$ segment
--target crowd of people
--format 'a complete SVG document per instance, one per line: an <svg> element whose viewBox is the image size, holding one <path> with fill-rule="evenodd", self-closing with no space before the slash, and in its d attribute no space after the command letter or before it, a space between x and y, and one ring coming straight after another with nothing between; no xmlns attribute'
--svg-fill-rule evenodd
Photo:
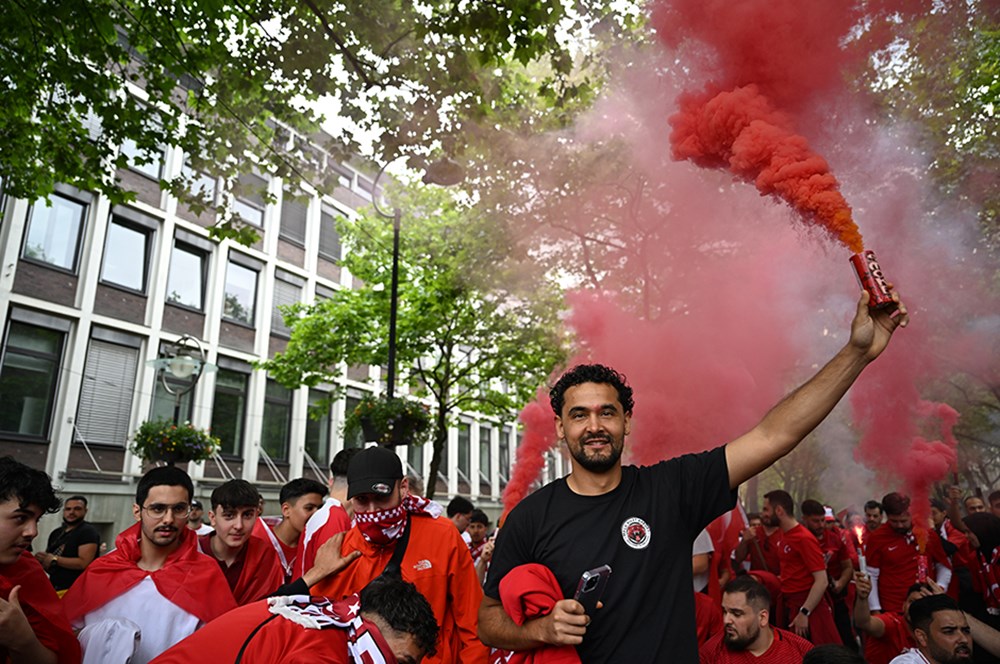
<svg viewBox="0 0 1000 664"><path fill-rule="evenodd" d="M328 483L295 478L279 491L280 516L266 517L258 488L241 479L215 486L205 510L187 473L171 465L152 468L137 483L131 524L105 555L86 520L87 498L73 495L62 502L63 526L53 533L46 552L30 553L39 518L61 508L48 476L9 457L0 458L0 662L40 664L182 662L675 662L957 662L1000 656L1000 637L991 625L1000 611L1000 520L975 496L962 503L956 488L923 510L898 492L839 513L812 499L797 505L781 488L765 493L762 510L744 520L736 503L737 487L789 452L823 420L908 317L902 305L874 311L860 298L848 342L817 374L771 409L753 429L725 445L640 468L621 464L634 406L633 391L619 372L601 365L580 365L564 373L549 391L556 433L569 455L572 472L522 499L494 533L487 515L459 496L445 507L423 497L416 478L406 477L398 454L383 447L344 450L334 458Z"/></svg>

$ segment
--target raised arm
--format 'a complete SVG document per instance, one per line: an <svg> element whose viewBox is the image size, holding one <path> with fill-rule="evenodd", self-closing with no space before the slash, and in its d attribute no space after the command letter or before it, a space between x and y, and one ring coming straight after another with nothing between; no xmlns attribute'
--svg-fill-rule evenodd
<svg viewBox="0 0 1000 664"><path fill-rule="evenodd" d="M876 638L881 638L885 632L885 623L871 615L868 598L873 586L867 575L858 571L854 576L856 587L856 595L853 613L856 628Z"/></svg>
<svg viewBox="0 0 1000 664"><path fill-rule="evenodd" d="M908 317L905 306L899 302L898 294L892 294L898 306L890 311L868 308L869 294L862 292L852 324L850 340L818 373L772 408L755 427L726 446L726 456L729 470L730 486L734 488L763 470L788 453L829 414L867 365L884 350L896 328L907 325Z"/></svg>

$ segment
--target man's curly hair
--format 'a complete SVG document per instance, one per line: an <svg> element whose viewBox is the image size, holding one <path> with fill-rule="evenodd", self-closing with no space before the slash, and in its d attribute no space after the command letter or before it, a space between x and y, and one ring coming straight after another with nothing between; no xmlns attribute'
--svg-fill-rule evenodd
<svg viewBox="0 0 1000 664"><path fill-rule="evenodd" d="M389 574L381 574L360 591L361 613L376 613L395 631L412 635L418 648L428 656L435 655L439 629L432 609L426 598L410 583L397 576Z"/></svg>
<svg viewBox="0 0 1000 664"><path fill-rule="evenodd" d="M550 390L550 403L555 415L561 416L564 403L564 396L567 389L585 383L609 384L617 390L619 400L626 414L631 414L634 406L632 389L627 383L626 377L615 370L600 364L591 364L589 365L578 365L572 368L562 375Z"/></svg>

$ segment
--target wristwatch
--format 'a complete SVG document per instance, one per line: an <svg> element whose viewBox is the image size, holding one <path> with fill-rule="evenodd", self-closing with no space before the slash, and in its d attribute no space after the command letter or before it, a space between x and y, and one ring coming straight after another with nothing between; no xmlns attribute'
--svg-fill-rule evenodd
<svg viewBox="0 0 1000 664"><path fill-rule="evenodd" d="M50 565L57 565L58 563L58 559L59 559L58 555L53 555Z"/></svg>
<svg viewBox="0 0 1000 664"><path fill-rule="evenodd" d="M803 606L802 606L799 611L803 615L808 617L810 613L810 611L807 607Z"/></svg>

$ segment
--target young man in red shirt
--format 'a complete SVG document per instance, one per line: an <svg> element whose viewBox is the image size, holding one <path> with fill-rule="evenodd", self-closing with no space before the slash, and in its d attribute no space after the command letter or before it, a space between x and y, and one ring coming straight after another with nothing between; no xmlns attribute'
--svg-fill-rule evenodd
<svg viewBox="0 0 1000 664"><path fill-rule="evenodd" d="M854 575L857 592L853 615L858 632L864 634L864 655L869 664L887 664L906 649L916 647L908 622L907 612L911 603L919 598L931 595L934 591L929 584L914 584L909 588L900 612L883 612L873 616L869 609L868 598L872 588L869 576L859 572Z"/></svg>
<svg viewBox="0 0 1000 664"><path fill-rule="evenodd" d="M850 609L846 600L847 590L853 575L853 566L849 550L839 531L833 528L827 527L827 508L816 500L808 499L801 504L803 524L816 537L827 565L828 598L834 613L834 620L843 644L856 650L856 642L851 628ZM835 523L831 510L829 519Z"/></svg>
<svg viewBox="0 0 1000 664"><path fill-rule="evenodd" d="M948 588L952 576L951 565L943 549L939 535L924 525L914 528L910 511L910 499L894 491L883 498L882 504L888 520L870 535L866 544L867 565L873 588L868 598L871 611L885 611L900 612L909 587L918 581L919 555L919 538L926 538L925 552L928 577L934 578L941 587Z"/></svg>
<svg viewBox="0 0 1000 664"><path fill-rule="evenodd" d="M815 536L793 518L794 506L790 495L782 490L774 490L764 496L762 515L763 522L780 527L782 533L778 545L778 552L781 570L781 585L784 602L785 616L779 616L779 625L784 625L815 644L842 643L833 619L832 608L826 596L828 586L826 564L822 551Z"/></svg>
<svg viewBox="0 0 1000 664"><path fill-rule="evenodd" d="M769 625L770 595L764 586L744 574L735 578L724 587L722 603L723 631L710 639L699 650L700 664L724 664L753 663L762 664L801 664L804 654L813 648L813 644L791 632Z"/></svg>
<svg viewBox="0 0 1000 664"><path fill-rule="evenodd" d="M80 648L63 610L63 606L40 564L29 551L31 543L38 533L38 521L44 514L58 511L60 503L46 474L6 456L0 459L0 662L18 664L73 664L80 662Z"/></svg>
<svg viewBox="0 0 1000 664"><path fill-rule="evenodd" d="M283 570L286 584L298 576L296 564L299 542L308 520L323 504L328 488L318 481L306 478L297 478L284 485L279 493L282 517L262 517L258 519L252 534L270 543L277 555Z"/></svg>
<svg viewBox="0 0 1000 664"><path fill-rule="evenodd" d="M314 566L319 548L336 534L345 532L352 526L347 499L347 468L350 460L362 448L345 448L336 454L330 464L329 493L322 505L308 518L299 541L296 555L295 574L303 577Z"/></svg>
<svg viewBox="0 0 1000 664"><path fill-rule="evenodd" d="M210 519L214 531L198 538L199 550L217 560L238 606L266 597L284 583L284 574L275 551L266 541L250 536L258 518L259 493L253 485L243 479L232 479L212 491Z"/></svg>

